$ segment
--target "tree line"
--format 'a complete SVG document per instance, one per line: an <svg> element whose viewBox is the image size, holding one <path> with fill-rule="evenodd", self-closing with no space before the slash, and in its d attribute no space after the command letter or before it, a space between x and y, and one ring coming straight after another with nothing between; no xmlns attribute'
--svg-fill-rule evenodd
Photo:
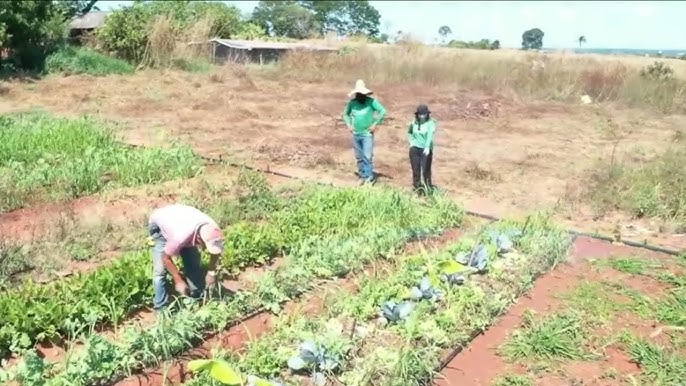
<svg viewBox="0 0 686 386"><path fill-rule="evenodd" d="M237 7L219 2L180 0L168 1L146 1L136 0L132 5L115 10L108 16L103 26L95 31L94 41L99 49L135 63L140 63L152 38L151 27L156 19L164 16L170 24L171 35L180 36L180 32L186 31L203 19L208 25L207 36L212 37L247 39L270 38L301 39L318 37L330 33L347 36L360 35L374 39L379 37L379 12L366 1L261 1L250 15L243 15ZM25 1L0 1L0 52L3 69L12 68L33 70L40 69L47 55L66 43L69 30L68 23L74 17L97 9L97 0L29 0Z"/></svg>
<svg viewBox="0 0 686 386"><path fill-rule="evenodd" d="M209 37L241 39L302 39L319 37L332 33L342 36L361 36L375 42L389 42L389 35L380 31L380 13L367 1L328 1L306 0L260 1L252 13L245 15L235 6L217 2L184 0L164 1L148 1L136 0L132 5L115 10L108 16L103 26L95 31L94 40L98 49L136 64L141 63L153 38L151 26L161 17L166 18L171 36L179 38L201 20L205 22L207 29L204 33ZM97 9L98 0L29 0L25 1L0 1L0 58L3 68L30 69L40 69L46 56L66 43L68 34L68 23L72 18ZM438 32L446 46L460 48L495 49L501 48L499 40L484 39L474 42L446 39L452 32L449 26L441 26ZM524 31L522 38L522 49L542 49L544 34L539 28ZM585 37L579 37L579 44L585 41Z"/></svg>

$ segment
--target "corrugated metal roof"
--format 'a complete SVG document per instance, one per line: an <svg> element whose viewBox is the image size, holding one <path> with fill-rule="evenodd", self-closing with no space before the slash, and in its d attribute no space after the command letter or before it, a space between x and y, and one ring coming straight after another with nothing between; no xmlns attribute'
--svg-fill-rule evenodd
<svg viewBox="0 0 686 386"><path fill-rule="evenodd" d="M94 11L83 15L75 17L71 20L69 25L70 29L92 29L97 28L103 25L107 16L112 12L102 11Z"/></svg>
<svg viewBox="0 0 686 386"><path fill-rule="evenodd" d="M238 40L220 39L216 38L209 41L214 42L232 48L250 50L255 49L278 49L282 50L299 49L323 51L338 51L338 48L306 44L302 43L271 42L251 40Z"/></svg>

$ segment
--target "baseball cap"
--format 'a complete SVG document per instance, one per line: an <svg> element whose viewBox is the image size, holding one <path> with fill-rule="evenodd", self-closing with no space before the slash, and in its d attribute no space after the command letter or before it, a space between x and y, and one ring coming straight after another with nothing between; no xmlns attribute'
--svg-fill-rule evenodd
<svg viewBox="0 0 686 386"><path fill-rule="evenodd" d="M223 236L221 230L214 224L205 224L200 227L199 232L200 237L209 253L214 255L221 254L223 250Z"/></svg>

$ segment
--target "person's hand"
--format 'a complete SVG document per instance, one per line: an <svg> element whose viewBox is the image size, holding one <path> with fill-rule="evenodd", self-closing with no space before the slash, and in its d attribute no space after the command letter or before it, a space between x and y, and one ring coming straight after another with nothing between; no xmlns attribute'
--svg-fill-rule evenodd
<svg viewBox="0 0 686 386"><path fill-rule="evenodd" d="M175 284L175 289L178 293L182 295L187 296L189 292L188 285L183 281L177 281Z"/></svg>
<svg viewBox="0 0 686 386"><path fill-rule="evenodd" d="M353 131L353 126L351 125L347 125L347 128L352 134L354 130Z"/></svg>
<svg viewBox="0 0 686 386"><path fill-rule="evenodd" d="M214 285L216 282L216 275L215 273L210 271L211 272L208 272L205 278L205 282L207 288L208 287L214 286Z"/></svg>
<svg viewBox="0 0 686 386"><path fill-rule="evenodd" d="M372 134L374 134L377 128L377 127L378 126L374 125L369 128L369 132Z"/></svg>
<svg viewBox="0 0 686 386"><path fill-rule="evenodd" d="M426 147L428 148L424 148L423 153L426 156L428 156L430 152L430 148Z"/></svg>

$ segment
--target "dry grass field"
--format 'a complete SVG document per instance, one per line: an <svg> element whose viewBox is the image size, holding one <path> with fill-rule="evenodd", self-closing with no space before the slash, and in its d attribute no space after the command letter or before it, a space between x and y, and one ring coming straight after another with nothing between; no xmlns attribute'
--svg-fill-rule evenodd
<svg viewBox="0 0 686 386"><path fill-rule="evenodd" d="M675 72L669 80L655 80L640 74L655 58L529 53L511 50L487 51L434 48L410 44L396 46L349 44L337 55L320 58L297 52L275 64L264 66L223 66L199 73L145 70L134 74L101 77L81 76L51 76L35 81L16 81L4 83L0 112L42 110L65 116L89 115L119 122L127 142L152 145L180 138L200 154L271 166L286 166L303 177L319 178L323 175L343 181L354 181L354 163L349 137L340 119L347 93L357 78L364 79L388 111L388 117L376 137L375 167L382 176L381 182L404 186L409 185L409 169L404 128L417 104L427 102L439 124L434 170L436 183L475 210L498 214L553 210L559 220L574 228L609 233L619 227L624 237L674 246L683 245L677 232L683 220L678 197L669 198L679 186L663 186L655 192L656 173L632 169L657 159L665 168L664 153L681 146L686 107L686 60L663 59ZM678 165L661 172L666 175L682 173ZM586 93L594 102L585 106L579 99ZM678 154L671 154L674 163L685 160Z"/></svg>

